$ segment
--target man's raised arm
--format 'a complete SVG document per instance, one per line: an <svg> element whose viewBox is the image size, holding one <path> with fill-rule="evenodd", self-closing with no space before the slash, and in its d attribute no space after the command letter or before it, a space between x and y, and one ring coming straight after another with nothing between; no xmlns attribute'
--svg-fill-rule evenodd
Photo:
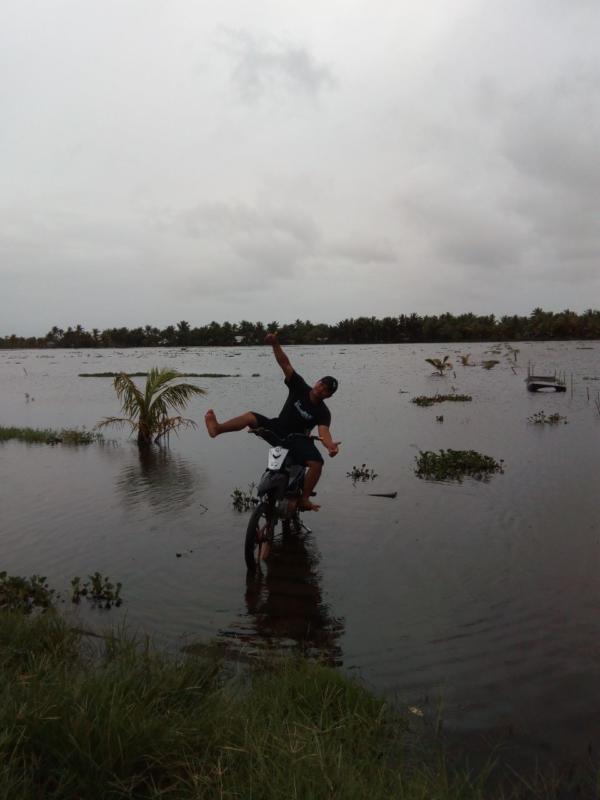
<svg viewBox="0 0 600 800"><path fill-rule="evenodd" d="M271 345L273 350L274 355L277 362L282 369L287 379L291 378L294 370L288 357L284 352L279 343L275 332L269 332L265 338L265 344Z"/></svg>

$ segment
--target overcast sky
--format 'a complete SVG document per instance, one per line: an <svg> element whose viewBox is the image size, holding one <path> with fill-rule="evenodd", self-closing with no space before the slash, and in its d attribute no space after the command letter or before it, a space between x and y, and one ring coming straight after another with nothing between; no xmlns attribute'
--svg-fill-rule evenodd
<svg viewBox="0 0 600 800"><path fill-rule="evenodd" d="M0 11L0 334L45 334L51 326L165 325L185 318L194 326L223 320L337 321L348 316L411 313L528 313L534 308L583 310L600 304L600 3L595 0L267 0L1 0Z"/></svg>

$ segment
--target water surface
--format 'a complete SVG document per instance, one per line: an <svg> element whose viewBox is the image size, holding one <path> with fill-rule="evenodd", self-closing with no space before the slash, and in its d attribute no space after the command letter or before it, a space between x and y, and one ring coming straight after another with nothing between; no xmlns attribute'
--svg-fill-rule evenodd
<svg viewBox="0 0 600 800"><path fill-rule="evenodd" d="M277 542L270 564L259 579L247 582L241 549L247 517L232 510L230 493L258 479L266 457L265 444L242 432L210 440L202 426L171 439L170 450L144 455L118 430L114 446L52 447L11 442L0 445L1 568L13 574L43 573L56 588L67 589L70 578L97 570L123 583L124 607L107 613L82 607L72 612L97 629L125 618L132 629L149 633L165 647L191 647L214 636L235 649L281 646L322 653L329 661L361 674L370 686L435 715L440 697L447 727L460 734L509 731L535 752L583 755L600 725L600 507L597 501L600 460L600 416L593 401L600 389L598 349L587 343L520 344L517 358L495 345L418 345L289 347L292 364L310 383L326 373L338 376L341 389L330 402L333 432L343 443L340 455L327 463L318 491L323 510L306 518L314 533ZM275 416L286 397L281 374L268 348L188 350L0 351L0 424L38 427L93 426L101 417L120 413L110 379L78 378L78 372L143 371L155 366L239 376L193 380L208 391L190 405L189 416L200 422L210 406L223 418L251 409ZM418 449L475 449L505 461L505 473L485 482L444 483L418 480L413 471ZM569 384L567 393L536 395L524 390L527 362L543 372L565 370ZM456 351L501 361L493 370L458 365L444 378L433 377L424 357L449 355L456 362ZM409 402L413 396L453 390L473 395L473 402L420 408ZM539 410L567 415L568 425L536 426L526 419ZM345 473L364 462L379 474L374 482L353 484ZM395 500L371 497L368 492L399 492Z"/></svg>

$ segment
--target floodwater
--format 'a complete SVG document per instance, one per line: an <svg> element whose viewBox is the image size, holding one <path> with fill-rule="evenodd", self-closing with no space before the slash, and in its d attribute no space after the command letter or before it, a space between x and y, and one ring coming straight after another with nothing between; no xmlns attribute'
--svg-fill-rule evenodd
<svg viewBox="0 0 600 800"><path fill-rule="evenodd" d="M268 348L98 351L0 351L0 425L43 427L91 427L102 417L120 413L110 378L78 378L79 372L142 371L158 365L199 373L226 373L237 377L194 379L208 394L193 401L187 412L200 426L171 439L170 449L144 455L117 429L113 444L72 447L6 443L0 445L1 568L12 574L42 574L67 596L70 578L98 571L122 582L123 607L109 611L64 605L84 625L98 629L125 621L131 630L149 634L161 646L190 648L215 637L236 650L278 646L321 653L377 690L435 717L441 709L446 728L461 736L507 734L535 754L583 756L600 728L600 415L595 402L600 386L599 345L592 343L519 343L517 358L505 348L487 344L287 347L293 365L310 383L327 373L338 376L341 389L329 402L333 417L332 431L343 443L339 457L328 460L319 488L320 513L305 516L313 532L278 542L261 578L247 583L242 549L247 516L233 511L230 492L258 480L266 459L266 445L243 432L209 440L201 420L209 406L223 419L249 409L276 416L286 396L281 374ZM413 471L418 450L475 449L505 462L505 471L484 482L453 483L418 480ZM565 371L567 393L529 394L523 381L530 361L538 372ZM474 401L421 408L409 402L415 395L452 391L471 394ZM456 367L446 377L433 377L425 358L449 354ZM541 410L566 416L569 424L534 425L527 418ZM379 473L373 482L353 484L346 472L363 464ZM461 367L457 354L470 352L474 367ZM500 360L489 372L478 364L489 357ZM369 496L369 492L398 492L396 499Z"/></svg>

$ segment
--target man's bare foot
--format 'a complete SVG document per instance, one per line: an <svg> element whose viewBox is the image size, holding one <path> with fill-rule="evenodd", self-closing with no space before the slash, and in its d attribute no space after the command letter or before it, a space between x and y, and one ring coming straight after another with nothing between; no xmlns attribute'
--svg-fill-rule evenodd
<svg viewBox="0 0 600 800"><path fill-rule="evenodd" d="M209 409L206 413L204 418L207 430L211 438L215 438L219 433L219 425L217 421L216 416L213 410Z"/></svg>
<svg viewBox="0 0 600 800"><path fill-rule="evenodd" d="M298 509L304 511L318 511L321 506L313 503L309 500L305 498L301 498L298 503Z"/></svg>

